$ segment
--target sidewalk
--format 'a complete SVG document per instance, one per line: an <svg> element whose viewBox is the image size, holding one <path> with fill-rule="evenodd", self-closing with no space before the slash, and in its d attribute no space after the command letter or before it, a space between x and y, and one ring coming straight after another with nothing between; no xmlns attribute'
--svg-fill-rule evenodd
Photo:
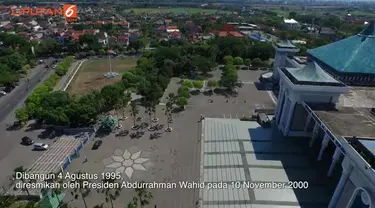
<svg viewBox="0 0 375 208"><path fill-rule="evenodd" d="M62 90L65 91L66 89L65 87L67 86L76 74L79 69L81 66L86 60L87 59L82 59L84 60L80 60L73 63L72 64L69 69L67 73L61 78L54 88L54 91Z"/></svg>

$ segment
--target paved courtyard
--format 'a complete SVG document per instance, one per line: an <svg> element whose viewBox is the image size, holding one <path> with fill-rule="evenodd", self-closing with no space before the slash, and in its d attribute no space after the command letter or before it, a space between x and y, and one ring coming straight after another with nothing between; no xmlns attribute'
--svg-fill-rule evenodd
<svg viewBox="0 0 375 208"><path fill-rule="evenodd" d="M97 150L90 150L94 141L89 142L81 151L81 156L77 159L68 167L67 171L71 172L75 172L79 171L93 173L100 173L106 170L111 170L116 169L124 174L124 180L136 181L157 182L200 181L200 165L201 145L200 141L201 129L201 123L197 122L201 114L205 114L208 117L235 117L244 114L249 115L256 107L274 107L274 104L266 91L258 91L253 84L246 84L240 89L237 98L229 98L229 102L224 96L218 95L206 96L202 94L192 96L185 111L174 115L174 121L171 125L173 129L172 133L167 133L162 130L159 138L150 140L150 132L144 129L145 134L140 139L132 139L128 136L122 137L116 137L114 133L101 138L103 142L102 146ZM199 189L154 189L150 190L154 197L150 202L149 207L173 207L190 208L195 207L199 197ZM114 202L116 207L126 206L136 194L133 189L121 190L121 196ZM105 198L103 194L92 191L87 199L88 206L91 207L104 202ZM160 118L159 124L166 124L166 119L164 112L164 106L158 106L157 113L157 117ZM129 116L128 120L122 121L123 129L129 130L133 123L132 117ZM77 207L83 207L82 200L76 200L71 203ZM144 109L140 109L140 112L144 118L143 122L149 122L148 116L144 114ZM71 196L67 194L65 201L73 200ZM214 103L208 103L208 99L214 100ZM88 162L84 162L84 157L88 158ZM247 102L243 103L246 98Z"/></svg>

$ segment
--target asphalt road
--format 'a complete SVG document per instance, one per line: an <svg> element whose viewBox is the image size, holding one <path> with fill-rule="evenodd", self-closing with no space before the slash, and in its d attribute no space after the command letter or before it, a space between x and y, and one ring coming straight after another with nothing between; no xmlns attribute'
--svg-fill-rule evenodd
<svg viewBox="0 0 375 208"><path fill-rule="evenodd" d="M32 74L30 79L29 82L23 81L21 81L19 86L16 87L16 88L6 95L0 98L1 99L0 106L0 122L2 122L8 117L11 112L12 114L14 110L18 105L19 103L24 101L26 99L27 95L31 93L33 89L37 86L37 84L43 80L46 75L50 73L52 69L45 69L45 64L51 65L54 59L48 59L44 61L44 64L39 65L32 69Z"/></svg>

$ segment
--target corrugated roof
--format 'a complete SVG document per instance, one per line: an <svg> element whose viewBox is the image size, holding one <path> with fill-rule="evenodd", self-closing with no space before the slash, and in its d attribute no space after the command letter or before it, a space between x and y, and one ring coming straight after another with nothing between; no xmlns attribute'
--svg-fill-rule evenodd
<svg viewBox="0 0 375 208"><path fill-rule="evenodd" d="M333 69L339 72L350 73L358 73L375 74L375 22L371 21L367 28L364 29L361 33L333 43L313 49L307 51L311 56L323 62L329 66Z"/></svg>

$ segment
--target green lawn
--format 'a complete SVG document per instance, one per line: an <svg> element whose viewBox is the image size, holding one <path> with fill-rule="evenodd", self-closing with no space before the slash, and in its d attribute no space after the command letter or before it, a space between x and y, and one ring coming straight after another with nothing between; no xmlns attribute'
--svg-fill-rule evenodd
<svg viewBox="0 0 375 208"><path fill-rule="evenodd" d="M112 71L117 72L121 75L115 78L109 79L104 77L104 73L108 72L110 71L109 67L109 63L108 59L89 60L82 64L80 69L75 76L72 82L68 87L68 91L70 94L81 95L85 94L95 89L99 90L106 85L115 83L121 80L122 74L126 71L131 69L135 67L137 63L137 58L127 58L123 59L111 59Z"/></svg>
<svg viewBox="0 0 375 208"><path fill-rule="evenodd" d="M217 12L230 13L230 11L219 10L213 9L192 8L186 8L180 7L182 8L133 8L124 10L127 12L131 12L132 11L136 13L191 13L189 14L196 13L200 13L205 12L208 14L216 13Z"/></svg>

